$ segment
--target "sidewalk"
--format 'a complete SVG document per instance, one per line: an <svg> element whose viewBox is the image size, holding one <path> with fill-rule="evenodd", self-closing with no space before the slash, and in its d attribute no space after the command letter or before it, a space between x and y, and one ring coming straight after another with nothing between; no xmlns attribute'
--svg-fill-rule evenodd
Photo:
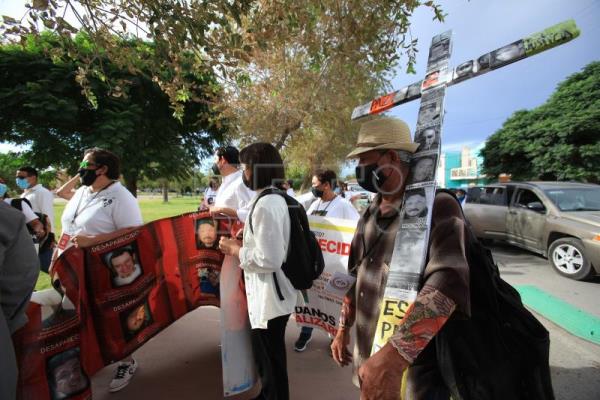
<svg viewBox="0 0 600 400"><path fill-rule="evenodd" d="M170 326L133 354L140 366L134 378L126 388L116 393L109 393L107 389L113 374L113 365L105 368L93 377L93 399L98 400L134 400L138 399L151 400L165 399L188 400L216 400L223 399L220 347L219 309L211 307L203 307L190 313ZM325 333L315 330L307 351L300 353L293 351L293 344L297 338L300 330L294 321L290 320L286 335L290 392L290 399L346 400L359 398L359 392L351 382L351 367L339 368L328 355L327 350L329 339ZM236 396L235 400L245 400L251 398L251 393L240 396Z"/></svg>

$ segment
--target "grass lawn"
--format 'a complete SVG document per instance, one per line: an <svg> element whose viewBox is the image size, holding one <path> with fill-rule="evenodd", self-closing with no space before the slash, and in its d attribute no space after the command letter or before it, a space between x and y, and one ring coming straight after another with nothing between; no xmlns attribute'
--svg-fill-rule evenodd
<svg viewBox="0 0 600 400"><path fill-rule="evenodd" d="M143 221L146 223L159 219L167 217L174 216L197 210L202 198L201 196L185 197L172 197L168 203L163 203L162 196L152 196L150 197L142 197L138 199L142 213ZM66 203L54 204L56 234L60 236L61 228L61 222L60 220ZM49 276L43 272L40 273L36 287L36 291L51 287Z"/></svg>

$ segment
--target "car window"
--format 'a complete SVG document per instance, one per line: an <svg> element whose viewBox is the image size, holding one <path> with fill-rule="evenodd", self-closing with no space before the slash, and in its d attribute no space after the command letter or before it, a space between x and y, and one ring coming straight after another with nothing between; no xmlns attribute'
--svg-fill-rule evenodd
<svg viewBox="0 0 600 400"><path fill-rule="evenodd" d="M600 211L600 187L598 188L583 189L579 188L567 189L568 188L552 189L546 190L545 192L549 199L562 211Z"/></svg>
<svg viewBox="0 0 600 400"><path fill-rule="evenodd" d="M528 205L532 203L537 202L543 205L543 204L537 195L533 191L526 189L518 189L517 196L515 200L515 207L528 208Z"/></svg>
<svg viewBox="0 0 600 400"><path fill-rule="evenodd" d="M466 202L470 203L491 205L506 206L507 204L507 200L505 190L503 187L476 187L472 188L469 188Z"/></svg>

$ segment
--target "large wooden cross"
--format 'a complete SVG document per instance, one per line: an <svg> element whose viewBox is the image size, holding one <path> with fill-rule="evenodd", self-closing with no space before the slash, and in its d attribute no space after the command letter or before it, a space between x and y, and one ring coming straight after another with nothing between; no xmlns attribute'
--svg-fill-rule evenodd
<svg viewBox="0 0 600 400"><path fill-rule="evenodd" d="M441 137L446 87L488 72L567 42L577 37L580 32L573 20L569 20L499 48L474 59L461 63L455 68L448 68L451 51L451 31L435 36L432 40L429 52L427 71L424 79L353 109L352 120L380 113L398 105L421 98L414 140L419 146L411 161L409 180L404 194L399 231L396 235L394 249L373 345L372 353L378 351L392 336L410 304L415 300L424 270L430 231L432 210L436 188L435 177L441 146Z"/></svg>

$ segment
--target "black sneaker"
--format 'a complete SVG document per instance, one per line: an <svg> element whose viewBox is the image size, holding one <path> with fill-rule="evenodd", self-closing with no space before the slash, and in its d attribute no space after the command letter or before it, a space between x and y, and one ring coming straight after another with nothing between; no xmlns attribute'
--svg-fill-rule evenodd
<svg viewBox="0 0 600 400"><path fill-rule="evenodd" d="M308 333L302 332L301 332L299 337L295 343L294 346L294 350L297 352L302 352L306 349L309 342L311 341L312 337L312 331Z"/></svg>

